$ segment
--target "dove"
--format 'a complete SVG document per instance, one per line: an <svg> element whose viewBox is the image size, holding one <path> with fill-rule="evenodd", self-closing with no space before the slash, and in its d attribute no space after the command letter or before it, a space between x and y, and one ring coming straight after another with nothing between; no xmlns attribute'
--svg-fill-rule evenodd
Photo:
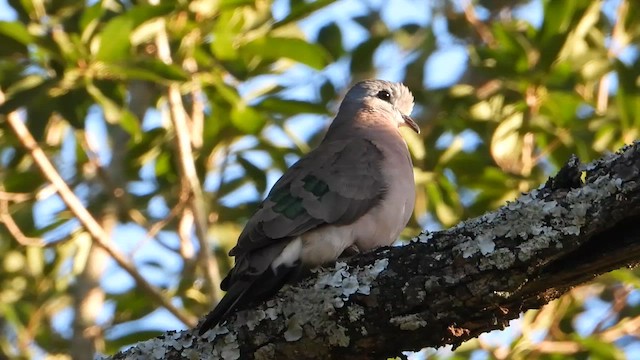
<svg viewBox="0 0 640 360"><path fill-rule="evenodd" d="M199 326L200 336L235 312L254 302L262 301L274 295L283 285L297 276L302 270L336 261L343 253L364 252L393 243L407 224L413 211L415 199L415 188L412 160L399 128L405 125L419 134L420 128L410 116L414 105L413 95L404 84L378 80L366 80L357 83L347 92L336 115L319 146L301 158L284 173L249 220L229 255L235 257L235 264L220 286L227 293Z"/></svg>

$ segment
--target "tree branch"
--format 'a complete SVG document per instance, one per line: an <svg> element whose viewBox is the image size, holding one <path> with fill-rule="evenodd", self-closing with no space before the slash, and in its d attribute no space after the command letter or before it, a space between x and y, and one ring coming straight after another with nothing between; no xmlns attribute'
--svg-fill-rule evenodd
<svg viewBox="0 0 640 360"><path fill-rule="evenodd" d="M640 260L640 228L636 225L640 217L640 142L586 166L581 166L575 157L543 186L492 212L464 222L448 230L421 235L405 246L381 249L337 263L335 267L318 270L295 286L286 286L272 300L232 316L224 326L215 328L200 338L193 331L171 332L116 355L115 359L129 358L152 349L168 359L184 359L196 354L204 358L245 359L374 359L396 356L401 352L451 344L455 346L484 332L503 328L523 311L539 308L577 285L591 280L600 274L623 267L636 265Z"/></svg>
<svg viewBox="0 0 640 360"><path fill-rule="evenodd" d="M208 211L196 169L192 151L190 134L187 115L178 83L174 83L168 86L167 98L170 116L176 136L176 143L178 151L179 166L187 192L191 195L191 210L193 214L196 236L199 244L198 261L208 282L212 298L219 299L223 296L217 285L222 282L216 258L210 255L209 246L207 241L208 227L207 215ZM170 65L173 61L169 45L169 41L166 30L166 22L162 19L163 23L162 30L157 33L155 42L158 49L158 57L164 62Z"/></svg>
<svg viewBox="0 0 640 360"><path fill-rule="evenodd" d="M25 125L18 117L15 111L7 115L6 120L20 142L29 153L47 180L51 182L63 201L91 236L96 245L104 249L114 260L120 266L135 280L136 284L156 302L165 308L185 324L190 325L194 323L193 317L177 307L156 288L146 281L124 254L111 245L111 240L104 230L69 187L43 151ZM4 93L0 90L0 104L4 103Z"/></svg>
<svg viewBox="0 0 640 360"><path fill-rule="evenodd" d="M38 237L30 237L24 234L18 225L12 217L8 199L12 198L11 194L5 192L3 187L0 185L0 223L4 224L7 230L20 245L27 246L43 247L46 245L42 238Z"/></svg>

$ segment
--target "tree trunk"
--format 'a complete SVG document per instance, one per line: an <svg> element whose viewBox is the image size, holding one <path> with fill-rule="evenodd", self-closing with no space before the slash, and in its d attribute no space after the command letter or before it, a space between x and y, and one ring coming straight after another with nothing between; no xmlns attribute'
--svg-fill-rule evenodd
<svg viewBox="0 0 640 360"><path fill-rule="evenodd" d="M406 246L385 248L338 262L334 267L321 269L294 286L285 286L273 299L231 317L224 326L213 329L200 338L195 331L169 332L158 338L141 343L113 358L122 359L153 352L169 359L206 358L243 359L378 359L397 356L403 351L416 351L425 347L437 347L449 344L457 345L484 332L505 327L509 321L528 309L536 309L557 298L576 285L586 282L603 273L625 266L634 266L640 259L640 187L637 180L640 169L640 145L638 143L583 167L575 157L543 186L492 212L464 222L448 230L422 235Z"/></svg>

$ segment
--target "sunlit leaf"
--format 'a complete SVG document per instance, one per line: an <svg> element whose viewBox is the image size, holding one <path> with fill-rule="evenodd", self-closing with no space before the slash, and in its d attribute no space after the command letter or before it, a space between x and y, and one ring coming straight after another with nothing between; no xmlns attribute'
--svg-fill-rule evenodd
<svg viewBox="0 0 640 360"><path fill-rule="evenodd" d="M107 77L115 77L123 79L130 79L145 80L163 83L170 81L185 81L189 78L182 68L173 64L167 64L157 59L142 58L130 63L124 63L116 65L111 65L101 68L102 74ZM98 75L102 75L99 71Z"/></svg>
<svg viewBox="0 0 640 360"><path fill-rule="evenodd" d="M523 137L521 130L523 123L523 113L516 113L504 119L496 129L491 140L491 153L497 164L507 171L518 173L522 167Z"/></svg>
<svg viewBox="0 0 640 360"><path fill-rule="evenodd" d="M257 109L291 116L292 115L297 115L306 113L313 114L326 114L328 109L323 105L304 101L283 99L275 97L268 97L255 106Z"/></svg>
<svg viewBox="0 0 640 360"><path fill-rule="evenodd" d="M291 59L316 69L322 69L330 62L330 55L320 46L298 38L270 37L261 37L243 46L242 50L253 55L266 59L275 60L283 58Z"/></svg>
<svg viewBox="0 0 640 360"><path fill-rule="evenodd" d="M3 43L0 47L0 56L13 55L14 52L26 53L27 46L34 41L34 39L23 24L15 22L0 21L0 43Z"/></svg>
<svg viewBox="0 0 640 360"><path fill-rule="evenodd" d="M230 115L232 124L239 130L248 134L255 134L265 125L266 120L263 114L248 105L239 102L235 107L232 108Z"/></svg>
<svg viewBox="0 0 640 360"><path fill-rule="evenodd" d="M129 54L131 47L131 41L130 37L133 30L143 22L155 17L165 15L175 8L167 4L159 6L138 6L133 8L129 11L110 20L100 33L100 46L95 56L97 60L112 62L125 59Z"/></svg>

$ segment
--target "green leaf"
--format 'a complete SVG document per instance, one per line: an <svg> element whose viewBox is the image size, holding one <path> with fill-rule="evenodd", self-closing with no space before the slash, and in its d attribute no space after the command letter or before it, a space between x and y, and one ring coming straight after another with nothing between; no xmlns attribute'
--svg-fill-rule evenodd
<svg viewBox="0 0 640 360"><path fill-rule="evenodd" d="M320 104L303 101L282 99L275 97L268 97L258 104L257 103L256 108L265 111L287 115L289 116L306 113L313 114L326 114L327 110L325 106Z"/></svg>
<svg viewBox="0 0 640 360"><path fill-rule="evenodd" d="M102 31L100 35L100 46L95 58L99 60L110 62L122 60L128 57L131 45L130 40L130 36L134 26L133 19L126 16L121 16L111 20Z"/></svg>
<svg viewBox="0 0 640 360"><path fill-rule="evenodd" d="M223 60L232 60L238 58L238 52L235 47L234 43L236 35L227 31L220 31L213 34L214 38L211 44L211 51L218 59Z"/></svg>
<svg viewBox="0 0 640 360"><path fill-rule="evenodd" d="M137 117L129 111L125 109L121 109L118 123L126 132L135 137L138 137L141 133L141 129L140 124Z"/></svg>
<svg viewBox="0 0 640 360"><path fill-rule="evenodd" d="M256 134L264 125L266 121L262 113L247 105L242 102L238 102L231 110L230 116L232 124L239 130L247 134Z"/></svg>
<svg viewBox="0 0 640 360"><path fill-rule="evenodd" d="M217 198L221 198L228 194L229 194L238 189L242 186L247 183L247 179L241 176L230 180L225 180L218 189L215 189Z"/></svg>
<svg viewBox="0 0 640 360"><path fill-rule="evenodd" d="M218 96L225 101L230 104L237 104L240 100L240 96L238 93L237 89L223 82L223 79L217 78L213 81L214 85L214 89L215 93L214 94L217 98Z"/></svg>
<svg viewBox="0 0 640 360"><path fill-rule="evenodd" d="M328 80L326 80L322 85L320 88L320 95L322 103L326 104L332 100L334 100L337 94L337 92L332 82Z"/></svg>
<svg viewBox="0 0 640 360"><path fill-rule="evenodd" d="M588 337L584 338L572 333L571 338L583 346L588 354L590 359L599 360L601 359L622 360L627 358L622 350L616 347L615 343L601 340L596 337Z"/></svg>
<svg viewBox="0 0 640 360"><path fill-rule="evenodd" d="M426 184L425 189L428 198L434 211L436 216L441 223L447 226L453 225L452 223L457 217L453 209L444 201L443 196L442 189L436 183L430 182Z"/></svg>
<svg viewBox="0 0 640 360"><path fill-rule="evenodd" d="M258 192L262 193L265 192L266 188L267 181L266 176L266 172L255 165L244 157L239 155L238 155L237 159L244 169L246 173L246 175L252 179L256 185Z"/></svg>
<svg viewBox="0 0 640 360"><path fill-rule="evenodd" d="M270 37L262 37L250 42L242 47L243 51L252 55L267 59L274 60L282 58L287 58L301 63L318 70L324 68L330 61L330 56L326 50L317 44L313 44L298 38Z"/></svg>
<svg viewBox="0 0 640 360"><path fill-rule="evenodd" d="M155 305L146 298L139 289L134 288L121 294L110 294L107 296L109 300L114 301L116 307L114 320L115 324L130 321L142 318L155 310Z"/></svg>
<svg viewBox="0 0 640 360"><path fill-rule="evenodd" d="M221 0L220 4L220 8L225 9L235 9L236 7L248 5L253 5L255 4L255 0Z"/></svg>
<svg viewBox="0 0 640 360"><path fill-rule="evenodd" d="M373 56L375 52L382 42L383 42L384 38L380 37L372 37L358 45L353 51L352 54L350 69L352 73L367 73L373 70Z"/></svg>
<svg viewBox="0 0 640 360"><path fill-rule="evenodd" d="M618 122L608 122L608 123L601 125L595 133L593 141L591 147L595 150L599 152L603 152L608 150L612 148L612 144L616 141L617 137L620 133L621 127Z"/></svg>
<svg viewBox="0 0 640 360"><path fill-rule="evenodd" d="M9 88L7 92L7 99L4 103L0 105L0 114L6 114L20 107L29 105L42 97L47 96L49 90L56 85L56 81L54 80L45 79L38 75L30 75L21 80Z"/></svg>
<svg viewBox="0 0 640 360"><path fill-rule="evenodd" d="M584 1L574 0L558 1L549 0L545 1L544 20L542 27L539 33L540 38L543 44L546 43L561 33L566 38L570 26L578 9L579 3L584 3Z"/></svg>
<svg viewBox="0 0 640 360"><path fill-rule="evenodd" d="M340 27L334 22L331 22L321 28L318 34L318 43L322 45L331 55L335 59L339 58L345 52L342 41L342 35Z"/></svg>
<svg viewBox="0 0 640 360"><path fill-rule="evenodd" d="M543 102L540 110L541 114L547 115L550 121L560 127L569 127L576 118L576 113L578 108L581 104L580 98L574 92L556 91L550 91Z"/></svg>
<svg viewBox="0 0 640 360"><path fill-rule="evenodd" d="M119 79L125 79L129 80L133 79L153 81L159 83L166 83L172 81L187 81L189 78L182 68L174 64L167 64L157 59L149 58L143 58L139 59L133 59L122 64L109 64L106 66L100 67L96 73L96 77L101 78L111 78L115 77Z"/></svg>
<svg viewBox="0 0 640 360"><path fill-rule="evenodd" d="M168 5L160 6L138 6L134 7L123 14L111 19L100 33L100 45L95 57L98 60L112 62L122 60L128 57L131 46L131 41L130 37L133 30L144 22L156 17L165 15L174 10L174 6Z"/></svg>
<svg viewBox="0 0 640 360"><path fill-rule="evenodd" d="M500 23L494 25L493 33L499 46L494 53L499 63L499 68L507 70L511 73L521 74L529 71L529 64L528 57L533 50L525 37L520 33L510 27Z"/></svg>
<svg viewBox="0 0 640 360"><path fill-rule="evenodd" d="M103 15L105 10L101 2L96 2L94 5L87 7L85 11L83 11L80 17L79 24L80 30L81 28L83 38L89 34L84 34L88 29L91 34L97 25L98 25L100 17Z"/></svg>
<svg viewBox="0 0 640 360"><path fill-rule="evenodd" d="M217 59L224 60L232 60L238 58L238 52L237 45L235 42L241 38L243 33L243 28L245 21L244 17L237 16L238 10L234 9L234 10L221 12L215 23L211 33L212 40L210 44L210 49Z"/></svg>
<svg viewBox="0 0 640 360"><path fill-rule="evenodd" d="M33 207L34 203L30 201L29 202L25 202L13 204L10 207L10 212L13 220L16 224L27 236L31 236L35 229L35 225L33 213ZM37 180L39 180L42 178L38 175ZM35 182L32 180L26 180L32 183ZM27 178L23 177L25 179Z"/></svg>
<svg viewBox="0 0 640 360"><path fill-rule="evenodd" d="M638 79L640 79L640 64L637 63L631 67L627 67L625 64L618 60L615 65L619 80L619 85L617 93L615 97L621 123L624 131L629 131L631 127L635 127L640 126L640 115L638 115L638 109L640 109L640 93L638 90Z"/></svg>
<svg viewBox="0 0 640 360"><path fill-rule="evenodd" d="M54 110L62 115L70 124L76 128L84 128L84 122L90 107L94 104L92 99L84 88L80 88L76 89L73 89L62 95L56 98Z"/></svg>
<svg viewBox="0 0 640 360"><path fill-rule="evenodd" d="M2 184L6 192L25 193L35 192L44 182L43 176L37 171L25 171L25 172L9 171L4 177Z"/></svg>
<svg viewBox="0 0 640 360"><path fill-rule="evenodd" d="M127 152L127 156L131 161L126 162L131 168L127 170L137 174L138 167L155 159L158 154L162 151L162 146L166 139L166 131L163 127L158 127L143 132L139 138L132 141L129 144ZM156 170L158 164L156 162Z"/></svg>
<svg viewBox="0 0 640 360"><path fill-rule="evenodd" d="M536 66L542 70L547 70L554 64L560 52L564 47L572 31L570 31L574 26L583 16L587 7L593 2L574 0L558 1L548 0L545 2L544 19L541 29L537 32L536 41L538 48L544 49L544 54Z"/></svg>
<svg viewBox="0 0 640 360"><path fill-rule="evenodd" d="M301 19L310 15L318 10L331 4L337 0L316 0L318 1L308 2L300 1L293 4L290 11L288 16L273 25L273 29L281 27L287 24Z"/></svg>
<svg viewBox="0 0 640 360"><path fill-rule="evenodd" d="M34 39L23 24L18 22L14 22L0 21L0 35L12 39L25 46L30 44L34 42ZM5 45L3 43L3 48Z"/></svg>
<svg viewBox="0 0 640 360"><path fill-rule="evenodd" d="M169 182L173 182L178 181L178 178L170 153L166 152L161 152L158 156L155 163L155 174L158 179L164 179Z"/></svg>
<svg viewBox="0 0 640 360"><path fill-rule="evenodd" d="M118 124L126 131L135 138L139 137L141 133L140 125L138 119L128 110L115 102L107 96L93 83L89 83L87 86L87 92L101 105L106 121L112 124Z"/></svg>

